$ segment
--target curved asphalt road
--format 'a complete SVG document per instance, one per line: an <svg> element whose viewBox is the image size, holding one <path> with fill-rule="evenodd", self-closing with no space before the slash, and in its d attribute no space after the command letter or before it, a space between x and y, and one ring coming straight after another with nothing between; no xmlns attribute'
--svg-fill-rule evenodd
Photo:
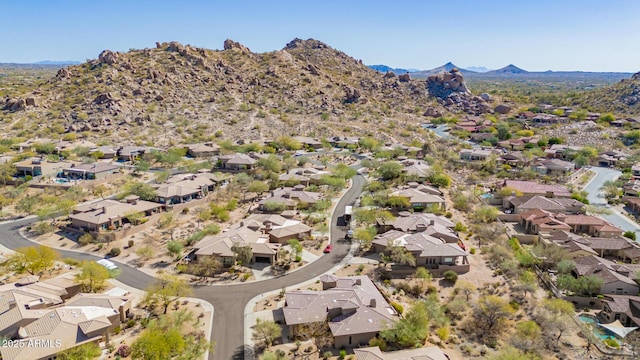
<svg viewBox="0 0 640 360"><path fill-rule="evenodd" d="M210 302L214 308L214 315L211 340L215 345L214 352L208 357L213 360L239 360L244 359L245 350L244 345L244 312L247 302L258 295L270 291L297 284L313 278L329 270L346 256L350 247L349 242L344 240L345 233L343 218L345 206L354 203L356 199L361 193L366 181L362 175L356 175L352 180L352 186L338 202L331 221L331 238L333 249L330 254L325 254L316 261L294 272L278 277L258 282L223 285L199 286L194 286L194 297ZM27 246L32 246L33 242L21 236L18 231L22 227L36 221L33 217L0 224L0 242L5 246L12 249ZM130 286L140 289L144 289L154 282L155 278L132 267L112 259L122 269L118 280ZM67 257L79 260L97 260L101 258L90 254L58 249L62 257Z"/></svg>

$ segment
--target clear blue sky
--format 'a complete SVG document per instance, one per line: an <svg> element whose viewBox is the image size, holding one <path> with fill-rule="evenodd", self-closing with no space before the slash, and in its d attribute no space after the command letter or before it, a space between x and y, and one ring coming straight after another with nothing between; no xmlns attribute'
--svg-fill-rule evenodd
<svg viewBox="0 0 640 360"><path fill-rule="evenodd" d="M26 0L2 0L0 62L33 62L43 60L84 60L94 58L104 49L126 51L132 48L153 47L156 41L177 41L202 47L220 49L225 39L230 38L247 46L254 52L278 50L294 37L318 39L368 64L384 64L396 67L429 69L451 61L460 67L477 66L498 68L511 63L531 71L559 70L608 71L640 72L640 0L545 0L401 1L353 0L283 1L271 0L242 1L114 0L110 1Z"/></svg>

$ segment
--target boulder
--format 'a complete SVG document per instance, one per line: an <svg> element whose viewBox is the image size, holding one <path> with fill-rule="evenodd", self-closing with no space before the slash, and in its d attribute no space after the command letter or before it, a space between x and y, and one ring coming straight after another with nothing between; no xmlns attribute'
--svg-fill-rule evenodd
<svg viewBox="0 0 640 360"><path fill-rule="evenodd" d="M400 82L409 82L411 80L410 75L409 73L404 73L406 74L399 75L398 78Z"/></svg>
<svg viewBox="0 0 640 360"><path fill-rule="evenodd" d="M224 45L224 50L234 50L234 49L238 50L243 53L249 54L250 53L250 49L243 45L230 39L226 39L224 42L223 47Z"/></svg>
<svg viewBox="0 0 640 360"><path fill-rule="evenodd" d="M176 41L172 41L168 43L167 46L166 50L170 52L179 52L179 53L184 51L184 46L180 43Z"/></svg>
<svg viewBox="0 0 640 360"><path fill-rule="evenodd" d="M31 97L27 98L26 97L25 103L26 101L26 106L36 106L36 103L35 98Z"/></svg>
<svg viewBox="0 0 640 360"><path fill-rule="evenodd" d="M396 77L396 74L394 72L388 71L387 71L384 76L385 79L392 78Z"/></svg>
<svg viewBox="0 0 640 360"><path fill-rule="evenodd" d="M483 93L481 94L480 95L481 99L485 100L486 101L491 101L492 98L491 97L488 93Z"/></svg>
<svg viewBox="0 0 640 360"><path fill-rule="evenodd" d="M438 118L443 116L442 112L433 107L428 107L424 113L423 116Z"/></svg>
<svg viewBox="0 0 640 360"><path fill-rule="evenodd" d="M100 53L98 58L98 62L102 64L107 64L111 65L117 63L119 57L117 52L113 52L109 50L105 50Z"/></svg>
<svg viewBox="0 0 640 360"><path fill-rule="evenodd" d="M511 106L505 104L501 104L497 106L494 109L495 112L501 114L506 114L510 112L511 110Z"/></svg>
<svg viewBox="0 0 640 360"><path fill-rule="evenodd" d="M99 95L94 99L94 103L99 104L103 104L108 103L113 101L113 97L112 97L111 93L104 93Z"/></svg>
<svg viewBox="0 0 640 360"><path fill-rule="evenodd" d="M26 101L23 99L18 99L7 99L3 107L3 110L7 110L13 112L21 110L24 110L26 107Z"/></svg>
<svg viewBox="0 0 640 360"><path fill-rule="evenodd" d="M359 90L358 89L347 86L345 86L345 100L343 100L347 103L352 103L356 102L360 99L361 95Z"/></svg>

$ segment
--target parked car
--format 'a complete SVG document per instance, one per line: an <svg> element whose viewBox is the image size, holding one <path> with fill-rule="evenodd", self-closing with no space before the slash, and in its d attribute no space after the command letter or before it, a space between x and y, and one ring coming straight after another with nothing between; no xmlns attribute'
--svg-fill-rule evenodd
<svg viewBox="0 0 640 360"><path fill-rule="evenodd" d="M349 229L346 234L345 237L345 239L351 239L353 237L353 233L354 233L352 229Z"/></svg>
<svg viewBox="0 0 640 360"><path fill-rule="evenodd" d="M332 245L330 244L328 244L325 248L323 252L326 253L330 253L332 250Z"/></svg>

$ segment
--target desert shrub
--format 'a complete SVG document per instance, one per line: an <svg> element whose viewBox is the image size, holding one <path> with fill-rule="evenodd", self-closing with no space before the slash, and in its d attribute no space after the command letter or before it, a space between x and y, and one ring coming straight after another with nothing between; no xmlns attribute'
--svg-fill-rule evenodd
<svg viewBox="0 0 640 360"><path fill-rule="evenodd" d="M448 270L443 273L443 275L444 279L454 284L456 283L458 278L458 274L455 272L451 270Z"/></svg>
<svg viewBox="0 0 640 360"><path fill-rule="evenodd" d="M608 338L604 340L604 343L608 346L616 349L620 347L619 343L614 339L610 338Z"/></svg>
<svg viewBox="0 0 640 360"><path fill-rule="evenodd" d="M398 314L403 314L404 310L404 307L400 304L396 302L391 302L391 306L395 309Z"/></svg>
<svg viewBox="0 0 640 360"><path fill-rule="evenodd" d="M339 359L344 359L346 356L346 351L347 350L344 349L340 350L339 357Z"/></svg>
<svg viewBox="0 0 640 360"><path fill-rule="evenodd" d="M121 253L121 249L117 247L113 247L109 252L109 256L114 257L119 256Z"/></svg>
<svg viewBox="0 0 640 360"><path fill-rule="evenodd" d="M86 245L93 243L95 241L94 237L90 234L89 233L85 233L78 238L78 243L83 246Z"/></svg>
<svg viewBox="0 0 640 360"><path fill-rule="evenodd" d="M128 345L124 344L120 345L116 352L116 355L118 355L122 357L127 357L131 354L132 350L131 349Z"/></svg>
<svg viewBox="0 0 640 360"><path fill-rule="evenodd" d="M472 247L471 249L470 247L470 254L474 255L476 252L476 248Z"/></svg>
<svg viewBox="0 0 640 360"><path fill-rule="evenodd" d="M436 330L436 334L441 340L446 342L448 339L450 335L450 330L448 326L445 326L441 327Z"/></svg>

